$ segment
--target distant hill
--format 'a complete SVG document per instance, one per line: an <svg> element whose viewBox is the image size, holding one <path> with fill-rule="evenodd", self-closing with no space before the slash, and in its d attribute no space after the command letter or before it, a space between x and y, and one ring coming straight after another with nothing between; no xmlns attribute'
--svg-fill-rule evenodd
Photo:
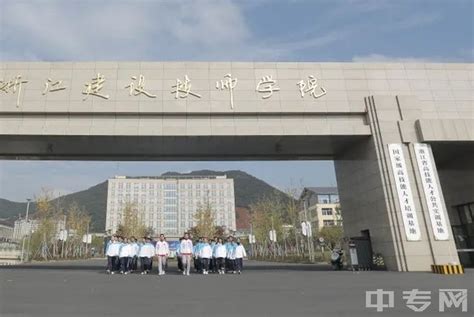
<svg viewBox="0 0 474 317"><path fill-rule="evenodd" d="M235 201L236 207L248 207L257 201L262 197L274 194L278 196L282 199L288 199L287 195L281 191L265 182L245 172L238 170L221 171L203 170L199 170L188 173L169 172L162 174L162 176L185 175L203 176L204 175L225 175L234 180Z"/></svg>
<svg viewBox="0 0 474 317"><path fill-rule="evenodd" d="M52 199L52 204L59 204L62 206L67 206L73 202L77 202L82 207L92 216L92 231L104 231L105 226L107 191L107 182L103 182L88 189L59 197L53 200ZM23 218L25 215L27 203L14 202L4 199L0 199L0 218L7 218L10 223L17 219L19 214L21 214ZM33 201L30 205L30 215L34 215L37 207Z"/></svg>
<svg viewBox="0 0 474 317"><path fill-rule="evenodd" d="M236 203L236 207L247 207L256 202L262 197L274 194L278 196L283 200L290 199L286 194L265 182L247 173L238 170L222 171L200 170L185 174L176 172L169 172L162 174L162 176L183 175L227 175L228 178L234 179L234 186ZM92 231L103 231L105 227L107 192L107 180L85 190L62 196L53 200L53 204L60 203L62 206L66 206L73 202L77 203L88 211L92 218ZM22 202L15 202L0 198L0 218L6 218L8 222L13 223L20 213L23 217L26 210L26 203ZM35 205L32 201L30 205L30 215L36 211Z"/></svg>

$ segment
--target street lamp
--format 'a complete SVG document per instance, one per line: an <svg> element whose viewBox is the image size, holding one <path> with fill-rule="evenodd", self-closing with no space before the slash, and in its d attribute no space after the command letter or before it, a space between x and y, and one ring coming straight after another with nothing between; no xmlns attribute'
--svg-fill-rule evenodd
<svg viewBox="0 0 474 317"><path fill-rule="evenodd" d="M23 264L24 260L24 255L25 239L25 235L23 235L23 229L22 231L21 229L21 233L23 236L22 241L21 257L21 261ZM28 226L28 219L29 211L29 207L31 199L27 198L27 204L25 222L26 226ZM30 228L28 227L27 228L28 236L29 234Z"/></svg>
<svg viewBox="0 0 474 317"><path fill-rule="evenodd" d="M312 243L311 241L312 237L310 237L310 230L307 229L306 237L307 237L308 248L309 258L312 263L314 260L312 247ZM308 220L307 209L307 199L305 198L303 198L303 204L305 220L305 225L308 229L308 224L309 224Z"/></svg>

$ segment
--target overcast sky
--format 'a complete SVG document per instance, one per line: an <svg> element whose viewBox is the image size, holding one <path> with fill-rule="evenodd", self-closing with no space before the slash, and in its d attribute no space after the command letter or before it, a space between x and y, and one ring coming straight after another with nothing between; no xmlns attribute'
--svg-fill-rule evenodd
<svg viewBox="0 0 474 317"><path fill-rule="evenodd" d="M103 60L165 60L304 61L424 61L457 62L473 61L473 0L467 0L366 0L290 0L286 1L268 0L192 0L168 1L76 0L50 1L0 0L0 57L2 61L20 60L24 61ZM44 187L65 193L87 188L113 175L156 175L168 170L187 171L198 169L242 169L281 188L303 185L335 185L335 180L332 162L194 162L190 163L42 162L0 161L0 197L16 200L34 196Z"/></svg>

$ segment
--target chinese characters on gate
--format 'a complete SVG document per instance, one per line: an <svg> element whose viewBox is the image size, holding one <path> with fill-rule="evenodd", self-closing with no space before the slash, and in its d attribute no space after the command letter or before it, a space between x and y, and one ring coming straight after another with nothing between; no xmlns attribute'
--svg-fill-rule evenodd
<svg viewBox="0 0 474 317"><path fill-rule="evenodd" d="M388 144L389 154L391 162L393 175L395 180L396 189L401 210L407 240L412 241L420 240L420 230L418 222L414 203L405 160L402 145L400 144Z"/></svg>
<svg viewBox="0 0 474 317"><path fill-rule="evenodd" d="M106 92L106 78L102 73L98 73L91 80L85 83L82 92L83 96L83 101L87 100L90 96L98 97L104 99L109 99L110 97ZM307 81L301 80L296 84L302 99L307 93L315 99L322 97L326 94L325 88L319 85L316 76L309 75ZM170 87L172 95L173 93L176 99L184 99L190 96L201 99L201 95L192 90L191 80L186 74L183 79L177 78L175 84ZM28 83L28 80L23 79L21 75L17 75L16 77L8 81L0 80L0 92L13 94L17 94L16 106L19 107L23 85ZM130 96L136 96L143 95L149 98L156 98L157 96L145 88L145 77L141 73L139 76L133 75L129 84L122 88L128 90ZM277 81L270 75L259 79L255 91L260 94L262 99L268 99L272 97L274 93L280 91ZM229 73L223 76L223 79L216 81L216 89L220 91L228 91L230 103L230 108L234 110L234 91L237 87L239 81ZM67 89L67 86L64 86L62 81L55 78L47 78L44 83L43 95L60 91Z"/></svg>
<svg viewBox="0 0 474 317"><path fill-rule="evenodd" d="M437 178L437 170L433 167L431 156L432 154L430 145L426 144L415 143L414 146L415 154L423 188L426 202L428 209L432 226L434 236L436 240L448 240L449 236L445 218L444 207L444 203L441 198L441 192L438 187Z"/></svg>

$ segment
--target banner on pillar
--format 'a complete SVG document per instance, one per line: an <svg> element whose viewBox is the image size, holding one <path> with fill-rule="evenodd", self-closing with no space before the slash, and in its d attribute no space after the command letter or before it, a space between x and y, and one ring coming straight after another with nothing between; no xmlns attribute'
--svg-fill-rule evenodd
<svg viewBox="0 0 474 317"><path fill-rule="evenodd" d="M412 241L416 241L420 240L421 235L415 207L411 188L402 146L401 144L388 144L389 154L398 197L407 240Z"/></svg>
<svg viewBox="0 0 474 317"><path fill-rule="evenodd" d="M437 170L434 162L430 145L426 144L416 143L414 145L415 154L423 188L432 226L434 237L437 240L449 240L449 232L446 223L444 202L441 196L441 191L438 184Z"/></svg>

